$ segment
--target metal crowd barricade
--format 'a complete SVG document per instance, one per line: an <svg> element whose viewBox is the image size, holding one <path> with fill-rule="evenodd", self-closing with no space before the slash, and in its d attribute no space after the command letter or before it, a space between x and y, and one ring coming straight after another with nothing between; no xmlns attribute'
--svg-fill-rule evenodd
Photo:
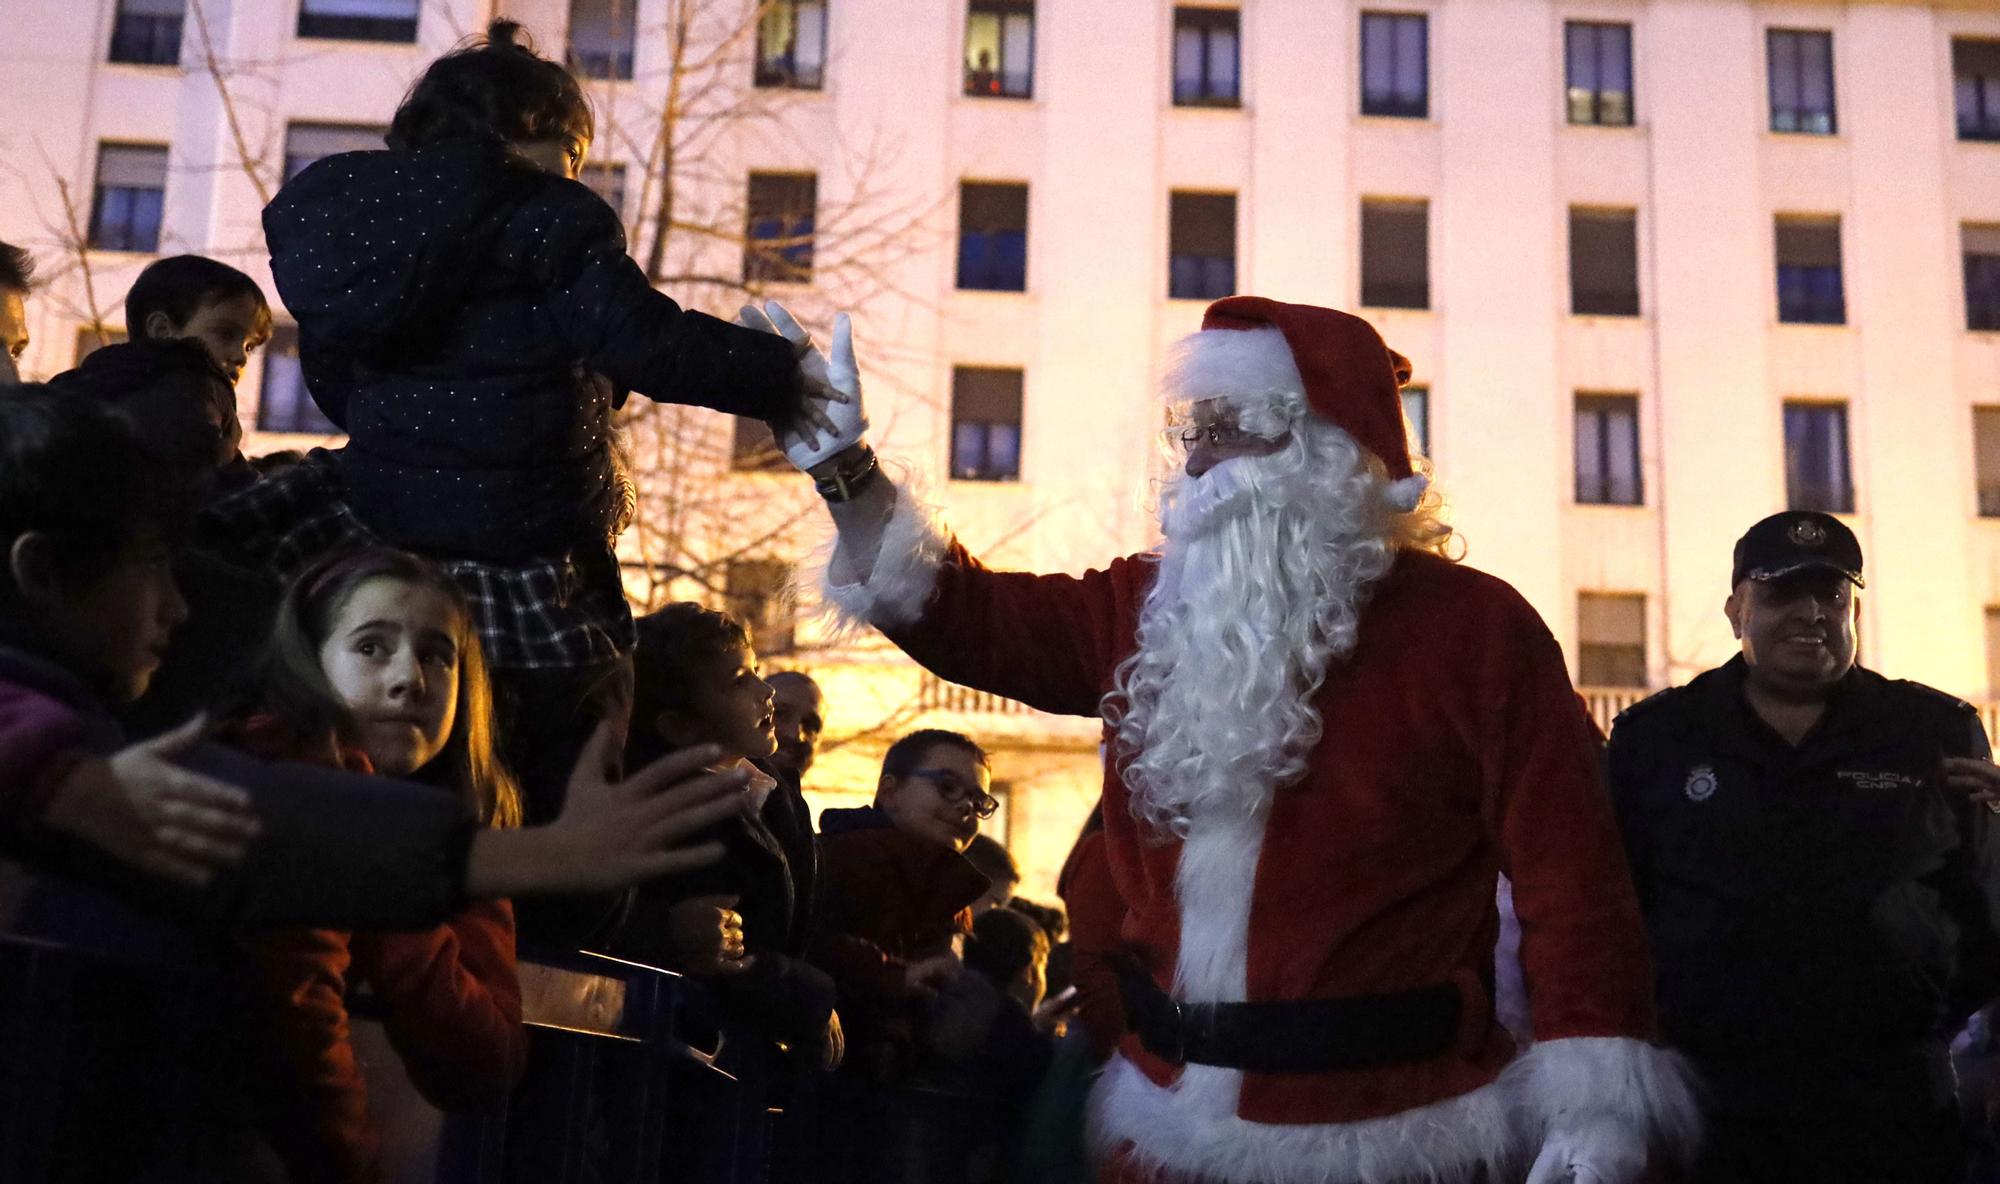
<svg viewBox="0 0 2000 1184"><path fill-rule="evenodd" d="M683 1013L704 1033L714 1027L712 1004L697 985L665 970L586 953L537 954L521 962L525 1021L530 1029L529 1063L523 1081L504 1103L477 1114L377 1114L388 1127L406 1118L431 1141L389 1169L395 1184L771 1184L774 1139L784 1138L786 1162L811 1162L809 1127L779 1127L770 1048L747 1033L725 1033L708 1049L682 1040ZM0 1180L10 1184L188 1184L283 1178L268 1150L251 1132L242 1080L227 1071L230 1016L214 970L176 970L0 933ZM371 1081L371 1101L401 1097Z"/></svg>

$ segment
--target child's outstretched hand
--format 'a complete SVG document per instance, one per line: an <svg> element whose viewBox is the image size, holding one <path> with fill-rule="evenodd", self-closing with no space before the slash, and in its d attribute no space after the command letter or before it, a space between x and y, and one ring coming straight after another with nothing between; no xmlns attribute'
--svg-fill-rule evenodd
<svg viewBox="0 0 2000 1184"><path fill-rule="evenodd" d="M805 404L790 421L772 422L772 430L789 461L803 472L858 444L869 426L863 406L859 375L853 352L851 320L846 313L836 315L831 352L823 355L813 343L809 333L781 303L769 300L763 307L744 306L737 321L744 326L783 336L800 351L800 363L807 389Z"/></svg>
<svg viewBox="0 0 2000 1184"><path fill-rule="evenodd" d="M180 767L170 759L201 742L207 723L198 716L181 727L153 739L124 748L109 758L89 758L75 765L47 805L42 820L45 826L76 836L126 864L169 880L197 887L206 884L219 869L239 865L260 828L247 791Z"/></svg>
<svg viewBox="0 0 2000 1184"><path fill-rule="evenodd" d="M755 956L746 953L742 917L735 909L741 898L735 895L717 895L692 898L678 902L669 910L670 939L688 971L701 975L735 975L748 970L755 964Z"/></svg>
<svg viewBox="0 0 2000 1184"><path fill-rule="evenodd" d="M725 850L718 841L676 847L694 834L736 813L748 774L740 769L712 774L704 770L721 755L712 744L672 753L618 781L612 778L609 761L617 746L616 731L608 721L593 733L572 771L561 816L548 825L511 831L489 830L476 834L467 864L466 893L473 898L610 891L720 862Z"/></svg>

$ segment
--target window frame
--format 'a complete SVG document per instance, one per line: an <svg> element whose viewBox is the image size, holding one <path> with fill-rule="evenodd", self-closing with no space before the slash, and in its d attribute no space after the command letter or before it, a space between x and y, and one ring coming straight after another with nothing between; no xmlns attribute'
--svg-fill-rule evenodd
<svg viewBox="0 0 2000 1184"><path fill-rule="evenodd" d="M1016 366L978 365L953 363L951 373L947 469L951 480L1000 484L1020 482L1024 467L1025 417L1025 368ZM960 402L967 396L976 393L962 388L971 384L975 375L1011 375L1015 386L1005 397L1012 401L1013 418L974 417ZM1013 451L1011 468L996 462L994 432L995 428L1012 427ZM979 464L961 466L961 429L980 428L977 447Z"/></svg>
<svg viewBox="0 0 2000 1184"><path fill-rule="evenodd" d="M1799 215L1777 214L1773 220L1773 254L1778 323L1792 325L1844 326L1848 324L1845 291L1844 219L1839 215ZM1785 262L1784 237L1788 224L1794 229L1832 229L1834 248L1834 263L1789 263ZM1834 295L1830 302L1822 296L1799 295L1787 303L1787 272L1793 273L1794 279L1790 286L1795 292L1812 287L1810 272L1832 272Z"/></svg>
<svg viewBox="0 0 2000 1184"><path fill-rule="evenodd" d="M1628 127L1636 125L1636 85L1634 51L1635 31L1632 22L1584 20L1566 20L1564 24L1565 120L1571 126ZM1607 91L1603 84L1604 63L1606 58L1605 35L1613 30L1622 33L1626 87L1624 91ZM1577 57L1571 42L1578 34L1587 32L1590 36L1592 69L1597 76L1588 90L1580 86L1574 72ZM1624 101L1624 119L1605 118L1605 97L1622 93ZM1580 96L1588 96L1589 118L1578 118L1578 101Z"/></svg>
<svg viewBox="0 0 2000 1184"><path fill-rule="evenodd" d="M959 185L959 207L955 291L1022 292L1027 291L1029 234L1029 185L1025 182L961 179ZM975 235L983 241L1015 233L1013 227L995 225L975 230L968 225L968 190L1019 190L1020 214L1018 232L1020 240L1018 279L1011 283L1003 281L1014 278L1011 273L996 276L1012 261L993 261L999 250L990 245L984 253L985 267L971 266L969 248ZM972 282L967 280L996 278L1002 281L994 283Z"/></svg>
<svg viewBox="0 0 2000 1184"><path fill-rule="evenodd" d="M1241 216L1239 195L1235 191L1190 190L1169 190L1167 262L1168 266L1167 299L1172 300L1208 301L1234 294L1239 288ZM1194 219L1196 203L1227 201L1229 213L1228 257L1175 250L1179 245L1196 246L1200 243L1180 243L1181 219L1175 216L1185 200L1188 219ZM1196 277L1194 284L1183 287L1180 281L1190 273ZM1179 265L1182 260L1200 263L1192 271ZM1218 275L1217 264L1227 265L1227 276ZM1188 237L1197 239L1204 236L1189 227Z"/></svg>
<svg viewBox="0 0 2000 1184"><path fill-rule="evenodd" d="M409 18L318 14L310 12L315 0L300 0L294 27L295 38L303 40L327 40L393 44L416 44L419 39L423 6L420 1L412 4L413 12Z"/></svg>
<svg viewBox="0 0 2000 1184"><path fill-rule="evenodd" d="M610 8L607 18L613 27L613 48L607 52L592 51L587 55L578 52L575 39L578 5L592 0L568 0L568 21L565 40L565 64L578 78L593 81L631 81L634 77L634 65L637 48L637 12L639 0L601 0ZM617 27L621 20L630 27L631 38L621 41ZM624 8L623 18L617 11Z"/></svg>
<svg viewBox="0 0 2000 1184"><path fill-rule="evenodd" d="M87 228L87 247L92 250L139 254L157 254L164 227L164 200L170 156L170 145L123 141L99 141L93 181L91 208ZM139 245L122 237L119 242L107 242L104 233L107 208L113 191L119 194L153 194L152 233L150 242ZM162 183L156 188L127 185L107 186L103 180L105 149L141 149L158 152L161 159ZM129 211L121 223L128 237L134 226ZM122 199L129 203L133 198Z"/></svg>
<svg viewBox="0 0 2000 1184"><path fill-rule="evenodd" d="M1961 143L2000 143L2000 37L1954 36L1951 40L1953 59L1954 121L1955 137ZM1987 46L1995 58L1992 74L1967 74L1960 68L1960 48L1961 44ZM1969 78L1974 83L1972 90L1975 117L1968 128L1965 85Z"/></svg>
<svg viewBox="0 0 2000 1184"><path fill-rule="evenodd" d="M2000 518L2000 404L1975 404L1972 408L1972 438L1974 457L1975 512L1977 517L1985 519ZM1982 438L1981 424L1990 424L1995 463L1990 473L1981 462L1990 453Z"/></svg>
<svg viewBox="0 0 2000 1184"><path fill-rule="evenodd" d="M1429 12L1365 9L1360 14L1360 32L1358 42L1357 82L1359 90L1359 113L1364 117L1426 120L1430 118L1430 83ZM1395 31L1407 27L1419 28L1419 75L1420 93L1415 100L1396 92L1397 50L1401 47L1395 43ZM1390 94L1371 97L1369 66L1372 27L1386 27L1389 33Z"/></svg>
<svg viewBox="0 0 2000 1184"><path fill-rule="evenodd" d="M1838 101L1838 74L1833 31L1829 29L1806 29L1772 26L1766 29L1766 60L1768 115L1767 127L1770 133L1784 135L1835 136L1839 134ZM1804 47L1810 42L1824 45L1826 106L1823 113L1806 107L1809 66ZM1780 93L1779 47L1781 40L1792 46L1793 92L1790 106L1783 106ZM1811 125L1813 120L1824 117L1824 128ZM1796 126L1781 126L1788 119Z"/></svg>
<svg viewBox="0 0 2000 1184"><path fill-rule="evenodd" d="M259 372L258 398L254 424L255 430L261 433L334 437L342 435L342 430L325 416L311 396L299 358L297 324L281 322L273 325L271 338L265 345ZM296 379L296 399L287 407L292 417L281 424L272 423L273 366L282 359L292 368Z"/></svg>
<svg viewBox="0 0 2000 1184"><path fill-rule="evenodd" d="M1169 78L1172 106L1182 108L1240 109L1243 104L1242 12L1239 7L1179 4L1173 8ZM1183 32L1194 32L1200 39L1200 82L1197 93L1184 97L1181 87L1181 41ZM1214 53L1214 38L1225 30L1231 39L1231 89L1226 95L1216 92L1216 80L1209 75Z"/></svg>
<svg viewBox="0 0 2000 1184"><path fill-rule="evenodd" d="M746 184L742 279L746 283L810 284L814 278L817 226L817 173L782 170L753 170L749 172ZM792 222L775 235L758 234L759 216L756 195L758 179L803 179L810 184L812 208L805 212L804 223ZM789 245L775 248L760 248L757 243L791 239ZM800 211L787 209L766 217L796 216Z"/></svg>
<svg viewBox="0 0 2000 1184"><path fill-rule="evenodd" d="M1642 436L1642 404L1636 392L1577 391L1573 399L1573 482L1572 491L1574 504L1594 506L1642 507L1646 504ZM1630 421L1629 459L1631 478L1629 496L1620 498L1613 442L1613 419L1628 413ZM1584 430L1587 416L1595 433L1596 473L1585 471Z"/></svg>
<svg viewBox="0 0 2000 1184"><path fill-rule="evenodd" d="M1636 690L1649 688L1649 641L1646 628L1650 606L1644 593L1580 590L1577 594L1577 685L1580 689L1599 690ZM1591 600L1637 602L1641 636L1636 643L1630 641L1610 642L1587 639L1583 623L1589 615L1584 605ZM1631 661L1635 656L1637 674L1633 680L1589 678L1593 670L1600 671L1605 664L1633 669Z"/></svg>
<svg viewBox="0 0 2000 1184"><path fill-rule="evenodd" d="M107 63L148 67L173 67L179 65L186 18L185 4L180 14L153 13L129 11L125 0L120 0L116 5L105 59ZM120 56L121 46L141 51L131 56Z"/></svg>
<svg viewBox="0 0 2000 1184"><path fill-rule="evenodd" d="M831 0L762 0L769 5L759 23L753 54L753 89L819 92L825 88ZM779 11L788 12L794 31L792 43L795 57L798 40L796 30L801 26L800 11L803 6L817 11L819 59L812 65L810 75L800 70L796 60L783 70L774 64L778 59L765 57L763 22L772 20Z"/></svg>
<svg viewBox="0 0 2000 1184"><path fill-rule="evenodd" d="M1432 415L1431 387L1426 383L1413 382L1403 386L1398 393L1398 399L1411 445L1416 455L1427 458L1430 454L1432 443L1431 423ZM1419 408L1417 415L1411 415L1411 403L1414 398Z"/></svg>
<svg viewBox="0 0 2000 1184"><path fill-rule="evenodd" d="M1569 256L1570 312L1572 316L1638 318L1644 316L1644 306L1639 237L1639 214L1638 209L1571 205L1566 212ZM1578 227L1580 222L1602 226L1618 221L1629 233L1630 289L1586 288L1580 285L1580 261L1586 257L1578 252ZM1620 241L1621 248L1628 244Z"/></svg>
<svg viewBox="0 0 2000 1184"><path fill-rule="evenodd" d="M1853 470L1853 447L1848 403L1840 400L1812 399L1786 399L1782 406L1782 428L1787 508L1791 510L1810 510L1835 514L1851 514L1855 512L1856 494ZM1817 488L1797 479L1801 466L1794 466L1795 453L1803 458L1806 440L1794 442L1793 424L1795 411L1798 415L1821 414L1832 416L1831 422L1837 426L1840 473L1831 475L1841 484ZM1808 495L1824 491L1833 495L1821 502Z"/></svg>
<svg viewBox="0 0 2000 1184"><path fill-rule="evenodd" d="M961 93L969 98L1028 100L1033 99L1037 64L1037 14L1034 0L967 0ZM976 88L971 42L974 19L983 15L992 16L998 23L997 60L992 71L993 88L982 90ZM1024 16L1028 25L1026 43L1028 60L1026 65L1024 86L1018 90L1009 88L1010 64L1006 51L1009 41L1007 33L1008 20Z"/></svg>
<svg viewBox="0 0 2000 1184"><path fill-rule="evenodd" d="M1357 253L1359 268L1359 296L1362 307L1369 308L1427 311L1432 309L1430 199L1424 198L1373 197L1363 195L1357 226L1360 241ZM1370 249L1371 236L1368 231L1371 208L1386 213L1397 208L1420 211L1423 224L1422 241L1421 282L1416 284L1403 280L1370 279L1371 261L1378 257ZM1397 297L1400 293L1407 298L1400 301L1375 299L1381 297ZM1377 250L1387 249L1378 245Z"/></svg>

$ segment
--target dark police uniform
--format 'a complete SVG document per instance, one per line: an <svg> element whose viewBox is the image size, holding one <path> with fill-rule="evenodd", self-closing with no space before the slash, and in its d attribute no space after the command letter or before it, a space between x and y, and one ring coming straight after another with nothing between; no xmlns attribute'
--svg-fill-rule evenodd
<svg viewBox="0 0 2000 1184"><path fill-rule="evenodd" d="M1823 717L1794 749L1758 716L1744 696L1745 662L1740 656L1682 687L1657 694L1618 717L1609 740L1608 775L1656 962L1661 1037L1694 1060L1709 1090L1711 1129L1700 1180L1959 1180L1964 1170L1945 1043L1970 1012L2000 994L1995 814L1943 785L1943 757L1989 757L1988 739L1972 706L1931 689L1854 667L1837 686Z"/></svg>

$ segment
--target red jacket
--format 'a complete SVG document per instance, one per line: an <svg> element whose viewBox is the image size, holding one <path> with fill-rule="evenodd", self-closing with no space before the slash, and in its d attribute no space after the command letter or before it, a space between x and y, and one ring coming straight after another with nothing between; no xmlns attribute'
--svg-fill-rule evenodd
<svg viewBox="0 0 2000 1184"><path fill-rule="evenodd" d="M29 843L55 790L78 762L88 755L84 746L91 727L81 712L30 686L0 678L0 852L20 853Z"/></svg>
<svg viewBox="0 0 2000 1184"><path fill-rule="evenodd" d="M264 1127L295 1184L350 1184L379 1178L378 1137L369 1114L366 1085L350 1039L347 995L354 986L367 985L380 1005L384 1026L413 1084L433 1104L444 1110L480 1108L503 1099L524 1070L527 1049L514 947L514 916L508 901L473 902L440 926L411 932L284 928L257 932L243 938L259 1055L259 1104ZM261 717L245 727L244 744L268 759L278 759L276 729ZM371 771L365 755L345 750L338 762L354 771ZM326 754L293 752L294 759L327 761Z"/></svg>

